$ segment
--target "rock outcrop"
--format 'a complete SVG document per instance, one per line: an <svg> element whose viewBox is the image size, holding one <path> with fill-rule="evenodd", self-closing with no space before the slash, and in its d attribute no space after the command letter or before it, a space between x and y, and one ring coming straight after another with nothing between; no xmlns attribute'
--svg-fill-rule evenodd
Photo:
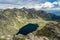
<svg viewBox="0 0 60 40"><path fill-rule="evenodd" d="M60 23L54 24L56 23L47 23L49 24L45 24L47 25L42 29L38 31L36 35L40 36L38 35L42 36L45 36L49 38L51 40L60 40Z"/></svg>
<svg viewBox="0 0 60 40"><path fill-rule="evenodd" d="M21 34L17 35L16 34L13 40L49 40L47 37L43 36L35 36L35 35L31 33L25 36Z"/></svg>

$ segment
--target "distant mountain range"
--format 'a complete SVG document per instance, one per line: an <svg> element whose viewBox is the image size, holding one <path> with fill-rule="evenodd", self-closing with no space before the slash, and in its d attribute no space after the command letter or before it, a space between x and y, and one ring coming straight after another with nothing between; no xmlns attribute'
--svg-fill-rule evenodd
<svg viewBox="0 0 60 40"><path fill-rule="evenodd" d="M30 9L22 8L29 13L27 14L32 18L37 18L37 16L38 16L44 19L45 20L51 20L56 21L60 21L60 16L59 16L54 13L45 11L46 10L40 10Z"/></svg>
<svg viewBox="0 0 60 40"><path fill-rule="evenodd" d="M50 13L57 14L55 15L60 15L60 10L44 10Z"/></svg>

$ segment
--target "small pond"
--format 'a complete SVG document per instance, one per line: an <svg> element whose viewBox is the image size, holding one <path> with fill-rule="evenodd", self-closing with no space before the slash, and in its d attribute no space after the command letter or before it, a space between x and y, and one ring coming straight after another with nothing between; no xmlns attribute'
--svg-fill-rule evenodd
<svg viewBox="0 0 60 40"><path fill-rule="evenodd" d="M30 23L26 25L19 29L18 33L17 34L17 35L20 34L26 35L33 32L33 31L37 31L35 30L39 27L38 24L34 24Z"/></svg>

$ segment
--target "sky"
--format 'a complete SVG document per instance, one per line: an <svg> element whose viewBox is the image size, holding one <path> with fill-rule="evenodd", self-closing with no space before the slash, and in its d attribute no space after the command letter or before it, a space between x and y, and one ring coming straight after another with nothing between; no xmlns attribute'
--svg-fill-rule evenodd
<svg viewBox="0 0 60 40"><path fill-rule="evenodd" d="M60 0L0 0L0 9L4 9L11 8L9 9L16 8L20 8L24 7L29 8L42 9L51 9L49 10L53 9L52 10L58 9L56 10L60 10Z"/></svg>

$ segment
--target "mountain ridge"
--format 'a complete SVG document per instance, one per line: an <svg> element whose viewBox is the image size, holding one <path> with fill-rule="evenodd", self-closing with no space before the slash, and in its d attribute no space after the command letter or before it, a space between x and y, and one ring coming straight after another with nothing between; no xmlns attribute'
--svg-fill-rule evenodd
<svg viewBox="0 0 60 40"><path fill-rule="evenodd" d="M53 23L60 22L60 16L55 15L55 14L45 12L47 11L42 10L28 9L24 8L20 9L15 8L13 9L8 9L0 11L0 36L5 35L13 35L18 32L18 30L24 26L25 25L29 23L35 23L39 25L38 31L39 30L40 30L44 27L45 27L46 24L50 22L55 22ZM36 31L37 31L37 30L36 29Z"/></svg>

